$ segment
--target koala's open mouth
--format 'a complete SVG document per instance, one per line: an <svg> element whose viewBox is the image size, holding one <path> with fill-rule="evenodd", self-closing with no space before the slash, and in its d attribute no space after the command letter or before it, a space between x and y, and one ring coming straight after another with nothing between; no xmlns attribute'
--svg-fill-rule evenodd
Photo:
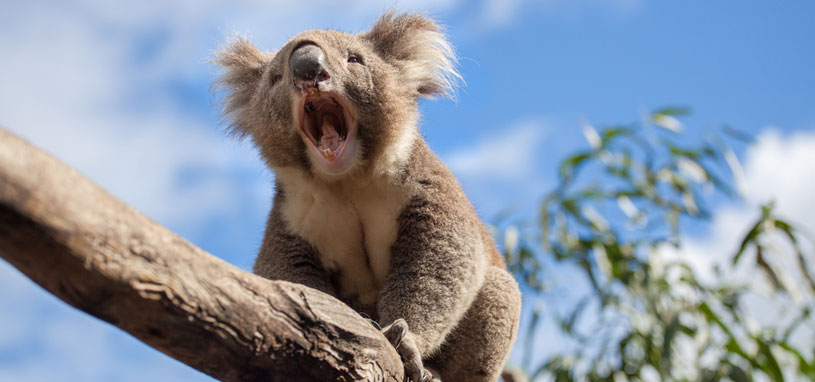
<svg viewBox="0 0 815 382"><path fill-rule="evenodd" d="M354 120L351 111L342 98L336 94L325 92L314 92L303 97L301 111L300 128L312 147L329 166L335 165L345 169L351 160L342 156L349 150L348 143L354 139L355 127Z"/></svg>

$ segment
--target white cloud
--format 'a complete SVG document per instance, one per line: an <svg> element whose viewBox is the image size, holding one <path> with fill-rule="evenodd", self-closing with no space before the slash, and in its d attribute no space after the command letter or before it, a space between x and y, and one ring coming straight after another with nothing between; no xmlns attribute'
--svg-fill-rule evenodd
<svg viewBox="0 0 815 382"><path fill-rule="evenodd" d="M503 179L518 179L529 175L535 168L544 137L548 130L544 124L534 121L524 121L503 130L494 130L493 134L483 137L469 146L461 148L445 156L446 162L455 174L461 177L475 177L479 178L496 177Z"/></svg>
<svg viewBox="0 0 815 382"><path fill-rule="evenodd" d="M815 132L800 132L785 137L777 129L768 129L759 136L756 143L747 151L744 169L748 201L755 204L775 200L778 212L782 215L808 228L809 232L815 232Z"/></svg>
<svg viewBox="0 0 815 382"><path fill-rule="evenodd" d="M689 262L703 280L713 281L713 267L718 265L730 281L750 285L755 291L746 295L743 301L748 317L744 317L763 326L772 326L791 320L798 309L796 303L812 300L813 296L807 291L789 243L779 234L771 235L762 242L772 249L772 256L767 256L767 261L781 271L779 275L787 275L785 284L791 291L789 299L772 293L769 281L755 266L755 253L747 252L736 267L729 265L732 258L750 227L759 217L759 206L772 200L776 201L776 214L803 229L806 234L811 236L815 227L815 176L815 132L799 132L785 136L776 129L765 129L746 152L744 161L745 193L743 203L726 205L714 211L709 233L701 237L686 237L682 249L663 248L661 253L668 258L678 258ZM793 343L804 349L811 349L814 344L811 333L793 336ZM804 238L804 250L812 255L811 244Z"/></svg>
<svg viewBox="0 0 815 382"><path fill-rule="evenodd" d="M121 63L127 59L127 53L118 42L104 35L99 25L72 21L70 16L53 9L22 9L20 18L30 22L10 24L17 33L3 33L0 43L8 53L0 64L0 80L4 85L0 91L0 123L72 165L126 201L162 221L195 222L219 212L218 208L231 200L225 192L217 193L214 188L203 188L186 191L182 198L174 181L181 171L192 167L205 168L216 174L231 166L255 167L253 157L230 148L216 125L208 125L203 118L188 115L171 107L147 108L133 112L125 110L127 100L134 87L132 72L124 69ZM192 199L210 206L206 209L181 208L185 204L171 201ZM229 187L229 179L223 179L223 187Z"/></svg>
<svg viewBox="0 0 815 382"><path fill-rule="evenodd" d="M815 142L815 132L798 132L785 137L777 129L766 129L746 151L743 168L744 172L745 189L744 202L737 205L730 204L715 210L710 233L703 237L688 239L681 253L697 264L700 270L710 269L713 264L725 265L726 261L731 258L752 223L758 219L759 206L771 201L776 201L776 214L802 228L807 232L815 232L815 205L813 195L815 188Z"/></svg>

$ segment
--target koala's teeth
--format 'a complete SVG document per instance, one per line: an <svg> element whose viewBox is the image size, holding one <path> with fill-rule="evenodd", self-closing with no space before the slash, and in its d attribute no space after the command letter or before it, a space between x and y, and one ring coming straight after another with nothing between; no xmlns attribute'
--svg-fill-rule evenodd
<svg viewBox="0 0 815 382"><path fill-rule="evenodd" d="M330 160L332 160L335 158L336 154L332 149L325 147L325 146L321 139L318 148L318 150L322 152L325 157ZM338 142L338 146L342 146L345 140L344 136L343 138L340 138Z"/></svg>

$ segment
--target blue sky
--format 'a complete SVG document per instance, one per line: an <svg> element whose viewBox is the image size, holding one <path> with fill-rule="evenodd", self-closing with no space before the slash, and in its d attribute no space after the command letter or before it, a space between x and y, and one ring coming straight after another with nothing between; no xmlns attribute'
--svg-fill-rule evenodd
<svg viewBox="0 0 815 382"><path fill-rule="evenodd" d="M488 220L507 207L529 209L553 184L556 159L586 145L580 127L582 123L604 124L638 121L647 110L666 105L692 106L694 115L682 121L692 141L725 122L756 137L754 143L733 147L743 161L747 190L744 202L719 205L711 225L691 228L690 246L696 253L727 252L738 232L734 223L750 218L752 206L773 197L780 199L779 210L814 231L815 148L815 2L723 1L647 2L643 0L502 1L418 0L397 2L398 9L427 11L447 27L447 32L460 57L460 70L466 82L455 99L422 102L422 131L431 146L454 171L481 215ZM218 72L208 61L215 49L234 32L246 34L262 49L274 50L297 32L309 28L333 28L352 32L365 31L388 5L361 1L339 2L181 1L108 2L90 1L0 2L0 123L76 168L136 208L210 252L247 270L258 248L270 199L270 175L249 144L225 137L209 84ZM110 326L69 307L39 289L4 262L0 267L0 380L206 380L203 375L160 354ZM696 256L700 268L714 260ZM557 349L542 344L541 351Z"/></svg>

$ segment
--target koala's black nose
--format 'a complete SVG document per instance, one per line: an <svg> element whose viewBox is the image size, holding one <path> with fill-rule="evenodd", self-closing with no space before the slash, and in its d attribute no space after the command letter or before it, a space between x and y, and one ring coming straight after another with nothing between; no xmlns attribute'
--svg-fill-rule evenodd
<svg viewBox="0 0 815 382"><path fill-rule="evenodd" d="M330 77L325 68L325 56L322 50L318 46L311 44L306 44L297 48L292 54L290 60L290 67L297 86L301 88L317 87L319 82L326 80Z"/></svg>

